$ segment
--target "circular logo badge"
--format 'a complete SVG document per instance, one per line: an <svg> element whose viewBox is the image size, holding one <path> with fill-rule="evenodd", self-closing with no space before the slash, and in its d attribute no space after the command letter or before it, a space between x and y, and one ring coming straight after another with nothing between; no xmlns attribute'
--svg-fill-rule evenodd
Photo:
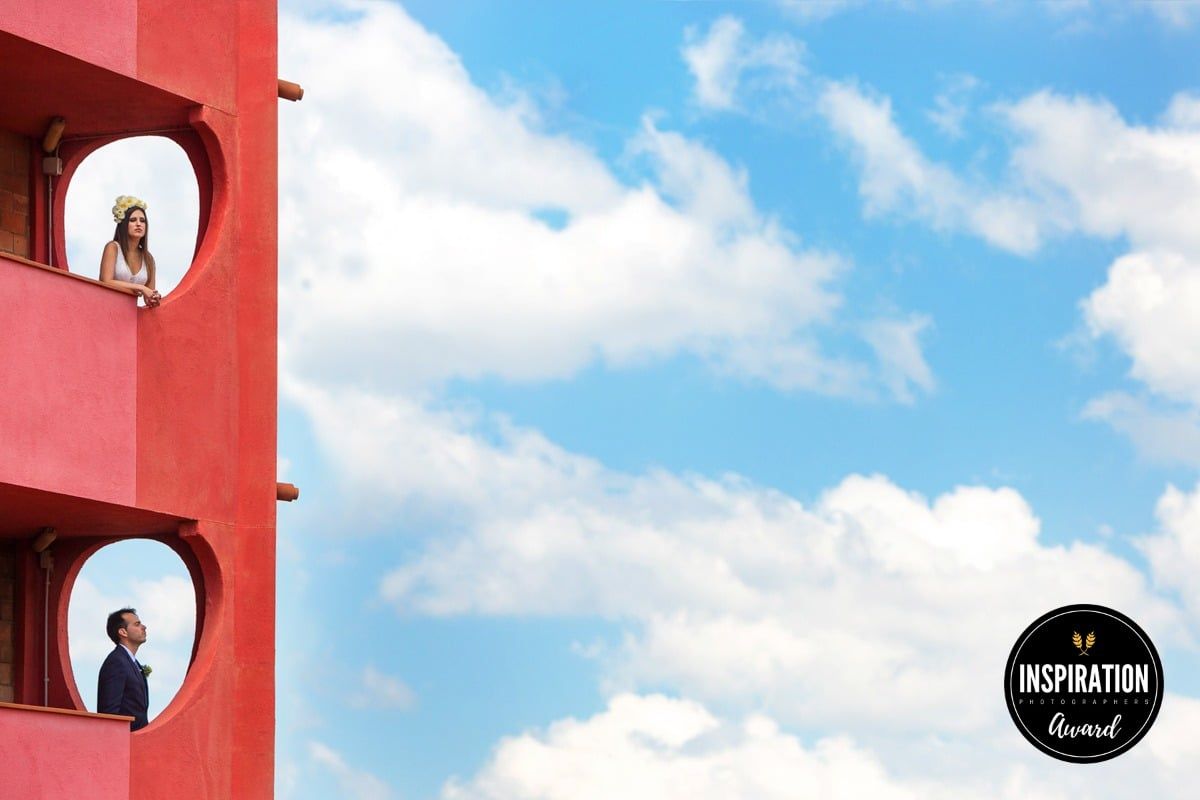
<svg viewBox="0 0 1200 800"><path fill-rule="evenodd" d="M1159 712L1163 695L1162 661L1148 636L1133 620L1115 610L1097 605L1080 604L1054 609L1036 620L1021 634L1011 652L1006 665L1004 687L1007 706L1014 723L1028 741L1047 755L1073 763L1092 763L1114 758L1134 746L1149 730Z"/></svg>

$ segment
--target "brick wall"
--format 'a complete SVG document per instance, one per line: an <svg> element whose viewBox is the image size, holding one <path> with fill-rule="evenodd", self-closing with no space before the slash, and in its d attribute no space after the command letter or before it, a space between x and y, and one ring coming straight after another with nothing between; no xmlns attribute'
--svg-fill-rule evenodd
<svg viewBox="0 0 1200 800"><path fill-rule="evenodd" d="M13 677L13 668L15 660L13 631L14 617L16 556L12 546L0 544L0 701L11 702L14 696Z"/></svg>
<svg viewBox="0 0 1200 800"><path fill-rule="evenodd" d="M26 258L30 257L29 203L30 159L30 143L26 137L8 131L0 130L0 251Z"/></svg>

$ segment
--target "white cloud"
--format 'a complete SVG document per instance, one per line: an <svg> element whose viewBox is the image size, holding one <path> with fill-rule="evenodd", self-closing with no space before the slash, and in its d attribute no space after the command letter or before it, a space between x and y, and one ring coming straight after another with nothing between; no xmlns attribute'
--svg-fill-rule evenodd
<svg viewBox="0 0 1200 800"><path fill-rule="evenodd" d="M1030 254L1039 247L1043 234L1038 208L1023 197L968 185L947 166L929 160L916 144L902 132L893 117L890 98L871 96L852 83L832 81L826 83L818 102L818 109L838 137L850 147L860 167L859 189L867 216L897 214L912 217L940 231L969 231L995 246L1020 254Z"/></svg>
<svg viewBox="0 0 1200 800"><path fill-rule="evenodd" d="M1059 2L1039 3L1039 7L1045 8L1055 15L1061 15L1073 20L1074 26L1067 30L1103 32L1105 27L1128 25L1131 18L1139 14L1148 15L1164 26L1169 32L1180 33L1191 27L1200 16L1200 5L1191 0L1063 0Z"/></svg>
<svg viewBox="0 0 1200 800"><path fill-rule="evenodd" d="M1200 754L1200 743L1194 733L1200 721L1200 699L1167 693L1153 729L1139 746L1145 746L1146 755L1154 760L1156 776L1164 787L1173 787L1175 791L1170 793L1184 797L1193 784L1190 774Z"/></svg>
<svg viewBox="0 0 1200 800"><path fill-rule="evenodd" d="M412 689L401 679L381 672L369 663L363 670L361 678L361 689L351 697L351 704L357 708L374 709L409 710L415 705L416 697Z"/></svg>
<svg viewBox="0 0 1200 800"><path fill-rule="evenodd" d="M1141 0L1135 6L1149 11L1170 27L1181 29L1189 29L1200 17L1200 5L1192 0Z"/></svg>
<svg viewBox="0 0 1200 800"><path fill-rule="evenodd" d="M620 773L628 797L676 784L712 794L729 785L754 787L760 744L804 759L823 788L840 785L820 744L807 749L772 725L867 731L892 743L920 739L925 768L942 742L987 749L1006 724L993 677L1015 635L1045 608L1085 598L1123 608L1168 643L1186 639L1179 610L1148 591L1142 572L1096 545L1044 545L1034 511L1010 488L957 487L929 500L878 476L850 476L810 504L737 477L622 473L555 445L539 433L460 409L434 409L428 393L443 378L489 375L524 381L566 376L597 360L619 366L687 351L720 369L792 387L851 394L879 385L901 400L935 385L917 342L927 322L916 314L859 325L883 368L825 357L814 329L836 319L838 257L801 250L794 235L753 205L745 170L650 118L630 140L630 150L648 163L652 177L638 186L623 182L579 142L547 133L527 104L502 105L475 87L454 54L395 7L365 3L361 17L323 25L284 17L287 73L306 76L310 95L284 130L284 217L321 222L284 225L284 392L307 412L350 506L367 510L343 522L347 529L380 529L401 514L410 527L430 532L425 552L388 573L380 592L402 611L426 614L596 615L621 621L627 638L599 652L608 686L617 692L669 685L695 700L611 706L610 715L507 741L479 777L446 787L451 796L548 796ZM890 104L847 84L829 83L822 96L822 111L864 164L862 190L871 213L909 213L941 230L966 230L1013 252L1031 252L1046 233L1104 216L1077 214L1039 168L1037 128L1026 125L1019 171L1035 189L1009 195L970 184L922 153L893 120ZM931 795L901 775L893 786L873 752L846 744L846 779L879 777L878 790ZM357 787L383 790L330 749L314 744L313 758ZM722 60L746 41L708 55L708 90L719 103L730 80ZM617 772L601 747L572 753L567 731L580 730L583 746L602 735L632 767ZM770 708L776 721L724 722L697 702L716 708ZM1000 780L1009 796L1031 796L1019 773ZM345 54L335 75L321 66L334 51ZM709 742L731 736L733 757ZM562 225L544 223L543 211L559 212Z"/></svg>
<svg viewBox="0 0 1200 800"><path fill-rule="evenodd" d="M1188 92L1180 92L1173 97L1163 118L1163 122L1167 127L1179 129L1200 129L1200 95Z"/></svg>
<svg viewBox="0 0 1200 800"><path fill-rule="evenodd" d="M1084 414L1105 420L1131 437L1148 458L1196 463L1186 445L1198 439L1195 414L1200 408L1200 320L1194 311L1200 306L1200 203L1200 128L1194 95L1176 94L1157 127L1128 124L1111 104L1098 99L1068 98L1042 91L1002 110L1023 139L1013 156L1013 165L1048 210L1068 228L1099 237L1124 237L1133 249L1110 265L1106 282L1083 301L1082 310L1088 331L1094 338L1109 337L1131 358L1130 374L1159 398L1188 406L1180 411L1114 394L1095 399Z"/></svg>
<svg viewBox="0 0 1200 800"><path fill-rule="evenodd" d="M695 101L703 108L718 110L732 110L741 107L745 96L773 89L794 90L803 74L804 46L786 34L775 34L756 40L746 34L744 25L739 19L726 15L712 22L705 34L692 25L685 32L685 43L681 53L695 81L694 90Z"/></svg>
<svg viewBox="0 0 1200 800"><path fill-rule="evenodd" d="M754 206L745 172L700 144L647 119L629 142L653 177L637 185L621 182L584 144L545 132L522 103L504 107L476 87L452 51L391 4L363 3L346 20L317 22L284 16L281 58L286 73L305 77L306 100L288 109L281 142L281 328L284 370L321 381L414 392L453 377L539 380L569 377L596 360L619 368L690 352L724 372L837 395L879 396L888 390L869 365L849 362L819 347L820 334L830 330L842 301L834 283L848 264L835 254L802 249L796 236ZM329 52L340 52L338 71L325 68ZM558 213L563 224L546 224L546 211Z"/></svg>
<svg viewBox="0 0 1200 800"><path fill-rule="evenodd" d="M655 171L659 191L683 212L718 230L754 229L760 221L748 192L749 176L745 170L731 165L710 149L677 133L660 130L648 117L643 119L642 130L632 142L632 152L647 155Z"/></svg>
<svg viewBox="0 0 1200 800"><path fill-rule="evenodd" d="M943 88L935 98L934 108L926 112L927 116L942 133L951 139L960 139L963 135L963 125L969 110L968 104L970 96L980 83L978 79L968 74L957 74L942 78Z"/></svg>
<svg viewBox="0 0 1200 800"><path fill-rule="evenodd" d="M293 798L297 796L298 790L301 785L300 768L295 761L282 757L277 757L275 773L275 796L279 798Z"/></svg>
<svg viewBox="0 0 1200 800"><path fill-rule="evenodd" d="M1188 609L1194 614L1200 613L1200 587L1194 579L1200 564L1200 485L1188 494L1170 485L1156 506L1156 514L1161 530L1155 535L1141 540L1140 545L1147 557L1156 580L1165 587L1179 593Z"/></svg>
<svg viewBox="0 0 1200 800"><path fill-rule="evenodd" d="M890 768L877 754L849 736L825 736L808 745L762 712L725 720L694 701L655 695L621 694L610 699L607 708L587 719L561 719L542 731L531 731L503 739L480 771L470 779L454 778L443 787L441 800L604 800L617 797L633 800L725 800L729 798L793 798L913 800L1066 800L1077 796L1106 797L1150 796L1183 800L1192 796L1191 767L1198 752L1192 726L1200 720L1200 701L1168 695L1156 726L1140 746L1117 760L1091 766L1088 770L1047 768L1046 759L1024 743L1017 734L982 743L943 741L929 748L926 757L941 762L934 771L949 771L939 776L903 774L913 770Z"/></svg>
<svg viewBox="0 0 1200 800"><path fill-rule="evenodd" d="M324 768L336 778L343 794L362 800L384 800L394 796L388 784L369 772L350 766L339 752L321 742L311 741L308 747L308 753L311 760Z"/></svg>
<svg viewBox="0 0 1200 800"><path fill-rule="evenodd" d="M1085 318L1094 336L1111 335L1132 360L1131 374L1148 385L1153 391L1173 399L1200 406L1200 320L1195 313L1200 304L1200 273L1195 260L1170 252L1136 252L1119 258L1110 268L1107 282L1089 296L1083 305Z"/></svg>
<svg viewBox="0 0 1200 800"><path fill-rule="evenodd" d="M1130 438L1142 457L1159 462L1200 466L1200 413L1193 407L1167 407L1148 399L1121 392L1110 392L1088 402L1082 412L1083 418L1106 422L1115 430Z"/></svg>
<svg viewBox="0 0 1200 800"><path fill-rule="evenodd" d="M451 780L443 789L442 800L606 800L617 797L632 800L817 797L848 800L866 797L913 800L924 795L890 781L881 763L846 739L824 739L808 749L765 716L752 716L737 724L723 724L698 703L658 696L623 695L613 698L607 709L586 720L562 719L541 735L529 733L503 740L486 766L470 781Z"/></svg>
<svg viewBox="0 0 1200 800"><path fill-rule="evenodd" d="M1128 24L1129 17L1137 12L1149 14L1170 29L1187 30L1200 16L1200 4L1191 0L1086 0L1054 0L1050 2L1009 3L977 2L968 5L975 14L1007 14L1014 11L1024 15L1034 12L1045 13L1051 18L1067 22L1063 31L1077 33L1100 32L1110 26ZM802 23L816 22L869 5L863 0L773 0L790 17ZM934 11L963 4L958 0L891 0L885 4L901 11ZM885 5L884 0L877 0L871 6Z"/></svg>
<svg viewBox="0 0 1200 800"><path fill-rule="evenodd" d="M1157 127L1128 125L1108 101L1083 97L1066 97L1044 89L1014 102L995 104L990 110L1016 137L1007 184L1001 188L965 179L950 166L929 158L895 121L890 99L848 81L814 77L811 82L819 88L814 107L857 160L860 173L859 187L867 217L895 214L921 221L938 231L967 231L1000 248L1025 255L1035 252L1048 235L1076 232L1107 238L1126 237L1136 249L1196 254L1200 248L1200 227L1192 223L1200 211L1200 102L1193 93L1181 93L1174 97ZM729 107L737 103L737 52L749 46L739 21L726 16L713 24L708 37L685 48L685 57L697 80L696 91L714 107ZM927 115L941 131L952 138L961 137L968 96L979 84L970 74L943 78L945 86ZM696 68L697 53L705 56L702 69Z"/></svg>
<svg viewBox="0 0 1200 800"><path fill-rule="evenodd" d="M155 639L167 642L182 642L190 646L194 638L196 599L195 590L189 577L174 575L166 575L160 578L152 580L143 579L131 581L133 595L142 608L153 610Z"/></svg>
<svg viewBox="0 0 1200 800"><path fill-rule="evenodd" d="M1196 253L1200 246L1200 227L1193 224L1200 210L1200 131L1175 125L1186 101L1177 99L1166 125L1154 128L1127 124L1112 105L1104 100L1063 96L1044 91L997 109L1022 141L1012 155L1013 166L1033 192L1041 195L1040 203L1068 229L1106 238L1126 236L1135 249Z"/></svg>
<svg viewBox="0 0 1200 800"><path fill-rule="evenodd" d="M919 336L933 324L928 316L913 316L906 319L894 320L878 320L867 324L863 337L875 352L881 366L882 380L890 389L892 396L903 402L912 402L914 398L914 388L931 393L935 387L935 380L931 369L925 360L919 341Z"/></svg>
<svg viewBox="0 0 1200 800"><path fill-rule="evenodd" d="M1111 104L1101 99L1062 96L1043 91L998 109L1021 139L1011 158L1014 171L1056 228L1104 238L1124 238L1133 249L1110 265L1106 282L1083 301L1082 310L1088 332L1095 338L1110 337L1131 359L1130 374L1159 398L1191 406L1177 412L1115 393L1094 399L1084 415L1105 420L1124 433L1151 459L1195 462L1185 451L1187 443L1197 441L1194 413L1200 406L1200 323L1194 311L1200 304L1200 227L1194 223L1200 216L1200 130L1194 95L1176 94L1157 126L1128 124Z"/></svg>
<svg viewBox="0 0 1200 800"><path fill-rule="evenodd" d="M455 412L430 413L409 401L313 391L292 395L314 419L321 443L335 461L347 502L387 521L400 514L431 533L425 552L390 571L381 585L382 596L408 614L591 615L624 621L628 638L601 655L613 689L670 685L703 702L769 708L783 723L819 726L861 724L884 730L967 732L987 728L1003 713L987 680L1022 627L1048 608L1087 598L1126 610L1158 636L1183 641L1182 622L1173 607L1149 593L1139 570L1095 545L1049 546L1038 541L1039 521L1019 494L1009 488L961 487L929 500L882 477L849 476L810 505L732 475L715 479L657 471L635 476L608 469L591 459L565 451L535 432ZM354 519L343 523L360 530L366 523Z"/></svg>
<svg viewBox="0 0 1200 800"><path fill-rule="evenodd" d="M1040 91L1015 102L993 106L993 113L1016 135L1006 193L968 184L945 165L930 160L896 125L888 98L872 96L852 84L830 82L824 92L819 107L837 135L849 143L860 165L860 187L866 215L905 214L940 230L968 230L1000 248L1031 254L1048 235L1076 233L1108 239L1124 238L1133 249L1110 265L1107 281L1081 303L1088 333L1094 338L1111 337L1131 359L1130 373L1155 395L1192 406L1182 414L1150 412L1111 395L1094 400L1084 414L1106 420L1130 435L1150 458L1180 460L1184 442L1196 439L1190 412L1200 408L1200 300L1200 186L1200 115L1195 95L1183 93L1174 97L1157 126L1131 125L1106 101ZM904 399L906 383L892 384L893 395ZM919 348L910 363L924 363Z"/></svg>
<svg viewBox="0 0 1200 800"><path fill-rule="evenodd" d="M865 0L775 0L775 4L791 17L802 22L813 22L822 20L861 6L865 4Z"/></svg>

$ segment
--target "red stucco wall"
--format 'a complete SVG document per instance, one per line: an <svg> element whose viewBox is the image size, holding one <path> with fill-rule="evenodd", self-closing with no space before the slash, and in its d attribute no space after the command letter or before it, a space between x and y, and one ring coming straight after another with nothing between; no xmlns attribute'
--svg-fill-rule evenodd
<svg viewBox="0 0 1200 800"><path fill-rule="evenodd" d="M54 48L79 59L113 71L129 74L134 71L136 62L136 40L137 0L22 0L3 4L2 29L25 39Z"/></svg>
<svg viewBox="0 0 1200 800"><path fill-rule="evenodd" d="M0 742L4 743L3 767L0 771L0 797L18 799L86 798L90 800L128 800L130 787L130 741L127 718L110 717L106 715L72 715L16 706L0 705ZM47 747L46 742L53 742L55 746Z"/></svg>
<svg viewBox="0 0 1200 800"><path fill-rule="evenodd" d="M124 504L134 501L136 434L134 419L137 356L135 300L131 296L0 257L0 354L0 391L0 438L4 452L0 457L0 481Z"/></svg>
<svg viewBox="0 0 1200 800"><path fill-rule="evenodd" d="M65 169L49 198L35 196L32 236L37 254L61 253L62 203L76 168L92 149L114 134L106 91L121 99L121 136L162 129L165 119L195 165L202 205L200 242L192 270L157 309L137 309L131 297L66 276L0 258L0 385L0 443L0 477L0 534L14 539L17 556L14 683L18 702L41 703L42 614L49 614L49 705L82 709L77 686L96 676L71 676L66 626L67 600L81 564L127 520L142 520L138 535L151 535L177 550L188 566L198 591L198 640L187 679L170 706L145 729L124 736L133 770L127 794L131 800L270 797L273 792L276 400L276 104L276 3L272 0L220 0L206 4L92 0L33 0L32 4L0 4L0 31L35 41L18 66L0 62L0 83L10 67L30 81L59 77L19 96L25 107L0 110L29 136L38 135L31 121L66 116L69 133L60 150ZM54 503L50 490L65 498L59 507L88 520L54 542L49 608L43 608L43 575L27 543L38 531L34 519L23 530L4 530L5 503L21 503L21 486L39 490L38 504ZM44 751L62 753L73 733L56 728L38 733ZM67 780L85 767L71 760L47 759L40 769ZM69 105L80 93L60 80L78 80L89 88L91 106L74 115ZM44 797L99 797L56 790ZM0 750L0 776L9 762ZM47 241L52 219L56 243Z"/></svg>

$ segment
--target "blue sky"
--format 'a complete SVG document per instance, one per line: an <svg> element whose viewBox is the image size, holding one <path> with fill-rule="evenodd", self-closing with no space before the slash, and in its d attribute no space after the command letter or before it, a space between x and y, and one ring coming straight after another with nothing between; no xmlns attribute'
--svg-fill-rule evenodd
<svg viewBox="0 0 1200 800"><path fill-rule="evenodd" d="M1187 797L1199 710L1193 566L1200 566L1200 322L1200 227L1200 98L1193 4L757 3L298 3L281 8L280 75L306 86L302 103L281 106L281 477L302 486L302 501L279 508L278 787L281 797L599 798L604 797L1055 797L1078 792ZM997 687L1013 639L1043 611L1070 602L1104 602L1138 619L1163 651L1169 693L1157 727L1135 751L1090 771L1049 761L1017 736ZM185 218L188 195L156 189Z"/></svg>

